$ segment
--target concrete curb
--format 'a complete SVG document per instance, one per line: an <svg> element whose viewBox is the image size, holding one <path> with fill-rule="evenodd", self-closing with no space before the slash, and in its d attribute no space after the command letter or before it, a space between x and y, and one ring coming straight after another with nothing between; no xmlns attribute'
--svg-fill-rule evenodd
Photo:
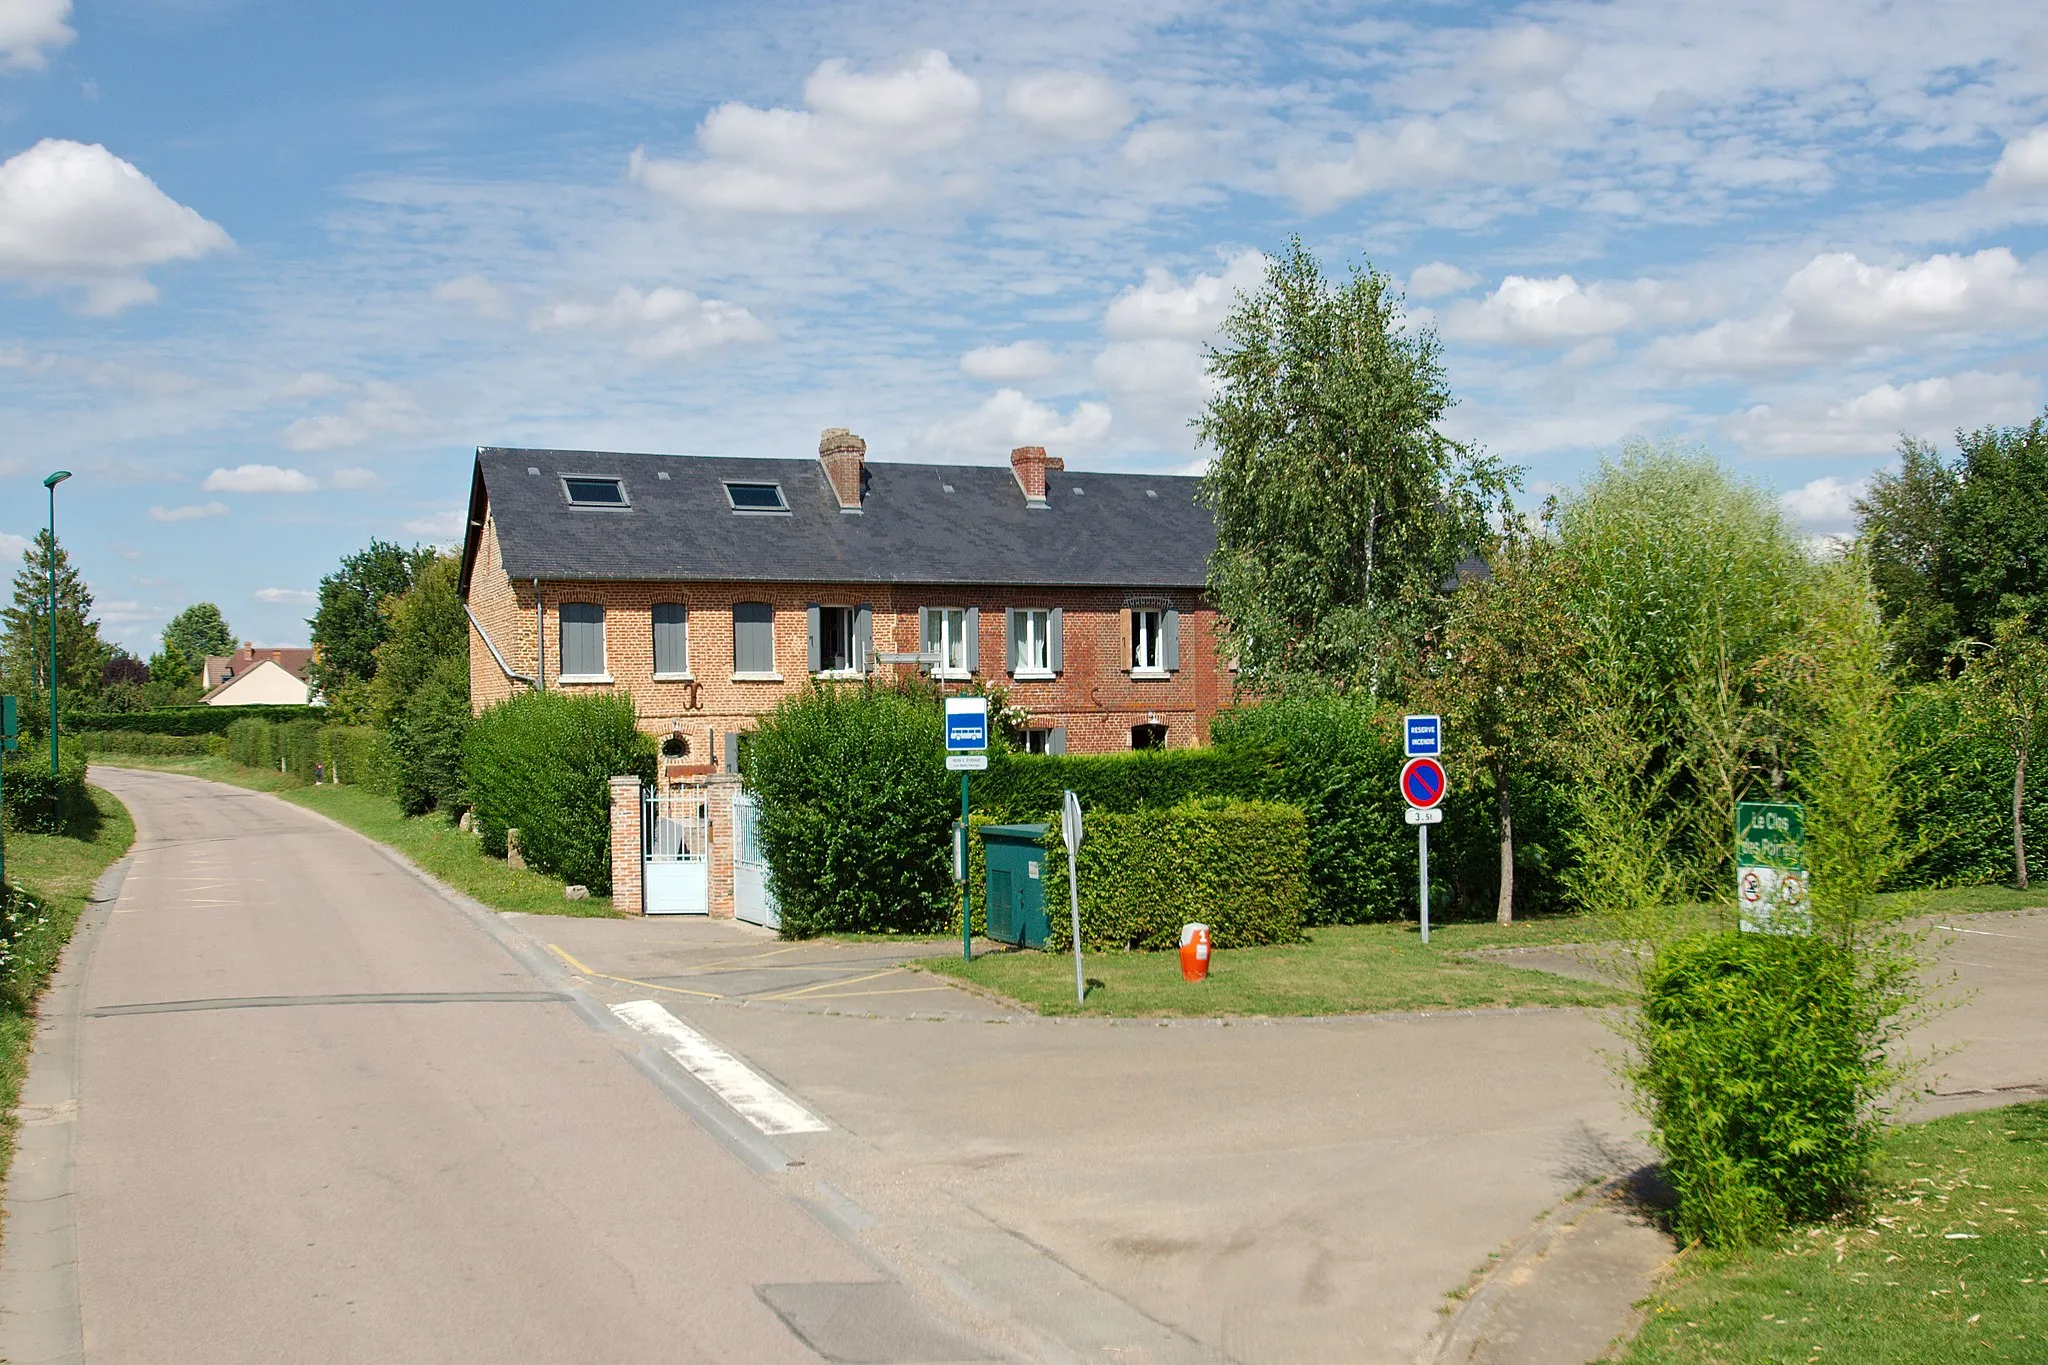
<svg viewBox="0 0 2048 1365"><path fill-rule="evenodd" d="M78 1038L84 989L97 943L130 865L131 854L121 857L100 876L38 1007L36 1034L16 1113L19 1125L5 1192L6 1242L0 1264L0 1358L17 1365L83 1362L83 1332L78 1293L73 1141L79 1109Z"/></svg>
<svg viewBox="0 0 2048 1365"><path fill-rule="evenodd" d="M1651 1232L1642 1222L1631 1176L1620 1176L1583 1191L1544 1215L1485 1272L1418 1357L1419 1365L1576 1365L1607 1357L1615 1343L1632 1338L1642 1319L1636 1306L1677 1252L1661 1232Z"/></svg>

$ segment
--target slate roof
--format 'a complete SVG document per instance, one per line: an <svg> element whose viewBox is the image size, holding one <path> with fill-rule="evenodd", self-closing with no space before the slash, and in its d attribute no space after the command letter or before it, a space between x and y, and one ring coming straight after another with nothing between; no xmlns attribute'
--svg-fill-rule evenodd
<svg viewBox="0 0 2048 1365"><path fill-rule="evenodd" d="M863 513L841 513L819 461L480 448L476 456L461 586L466 595L487 505L495 520L504 567L513 579L648 581L728 581L1194 588L1204 585L1215 538L1212 516L1194 500L1198 479L1179 476L1048 471L1048 509L1030 511L1010 467L866 462ZM627 509L572 507L561 480L574 474L619 478L631 504ZM726 482L779 482L791 515L736 515L723 488Z"/></svg>

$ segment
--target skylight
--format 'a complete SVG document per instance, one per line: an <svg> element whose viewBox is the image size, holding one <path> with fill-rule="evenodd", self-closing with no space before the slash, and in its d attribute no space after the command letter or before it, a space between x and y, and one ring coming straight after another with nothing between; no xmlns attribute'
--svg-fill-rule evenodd
<svg viewBox="0 0 2048 1365"><path fill-rule="evenodd" d="M608 507L622 508L628 505L620 479L576 476L563 476L563 482L569 502L577 506Z"/></svg>
<svg viewBox="0 0 2048 1365"><path fill-rule="evenodd" d="M740 483L728 482L724 484L732 510L739 512L772 513L787 512L788 508L778 483Z"/></svg>

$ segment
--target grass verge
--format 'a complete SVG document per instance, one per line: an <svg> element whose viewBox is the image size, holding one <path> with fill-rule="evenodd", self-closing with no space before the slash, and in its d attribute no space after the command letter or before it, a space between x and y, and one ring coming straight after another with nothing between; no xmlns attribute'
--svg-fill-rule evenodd
<svg viewBox="0 0 2048 1365"><path fill-rule="evenodd" d="M88 786L93 805L60 834L10 833L6 839L6 873L9 881L26 890L40 909L17 933L0 977L0 1180L4 1180L13 1152L16 1120L14 1116L33 1041L37 1003L86 904L94 883L132 844L135 828L124 806L106 790Z"/></svg>
<svg viewBox="0 0 2048 1365"><path fill-rule="evenodd" d="M178 773L271 793L324 815L405 855L420 868L474 899L501 911L583 917L610 917L615 914L610 898L594 896L582 901L565 900L561 880L530 870L516 870L484 852L478 840L439 816L406 817L392 799L350 785L312 786L290 775L249 768L219 757L177 757L94 755L94 764Z"/></svg>
<svg viewBox="0 0 2048 1365"><path fill-rule="evenodd" d="M1194 985L1181 980L1176 953L1106 952L1084 955L1087 1004L1076 1007L1072 956L1028 951L993 951L968 964L953 958L926 959L913 964L1006 997L1042 1014L1130 1016L1295 1016L1527 1006L1601 1006L1619 1002L1618 991L1552 974L1464 958L1459 950L1491 946L1572 941L1586 932L1580 920L1538 920L1505 928L1494 925L1450 925L1433 929L1431 946L1423 947L1415 927L1398 924L1321 927L1300 944L1217 951L1207 980Z"/></svg>
<svg viewBox="0 0 2048 1365"><path fill-rule="evenodd" d="M1967 1362L2048 1361L2048 1103L2034 1103L1899 1127L1884 1143L1877 1171L1881 1193L1855 1223L1796 1231L1773 1249L1743 1253L1691 1254L1649 1303L1649 1320L1623 1358L1627 1365L1777 1365L1781 1362L1854 1365L1958 1365Z"/></svg>

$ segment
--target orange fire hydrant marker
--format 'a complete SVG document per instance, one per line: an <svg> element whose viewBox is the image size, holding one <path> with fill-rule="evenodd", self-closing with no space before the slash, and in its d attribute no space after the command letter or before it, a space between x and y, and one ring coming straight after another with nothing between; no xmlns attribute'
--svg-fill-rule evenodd
<svg viewBox="0 0 2048 1365"><path fill-rule="evenodd" d="M1210 931L1206 925L1191 923L1183 926L1179 949L1181 970L1185 981L1196 982L1205 979L1209 970L1211 951Z"/></svg>

